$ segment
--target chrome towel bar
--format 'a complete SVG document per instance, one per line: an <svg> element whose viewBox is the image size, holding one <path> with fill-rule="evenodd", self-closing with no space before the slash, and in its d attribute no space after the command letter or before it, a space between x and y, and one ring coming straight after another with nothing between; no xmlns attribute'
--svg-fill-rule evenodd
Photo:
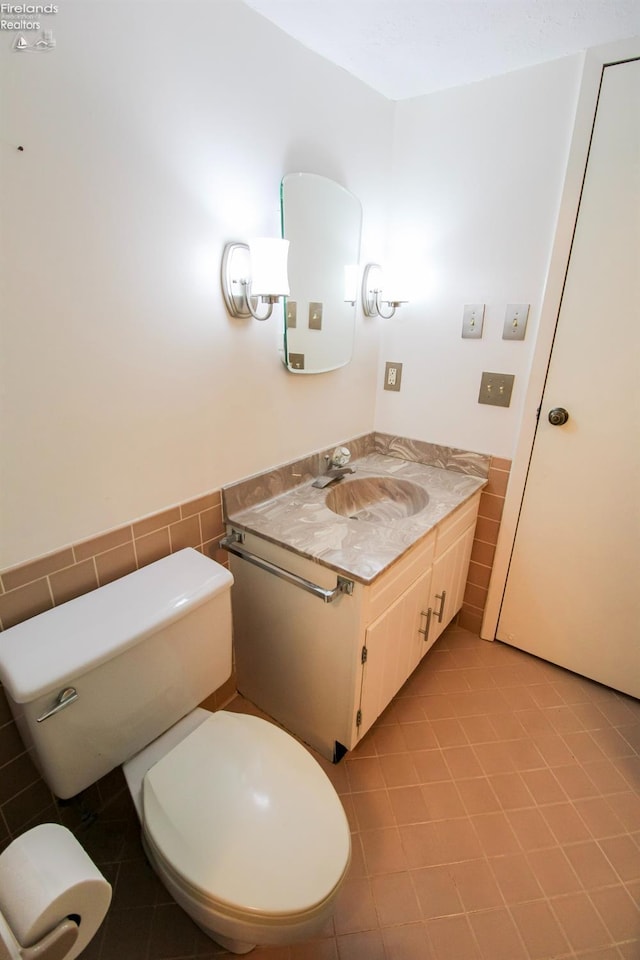
<svg viewBox="0 0 640 960"><path fill-rule="evenodd" d="M353 582L341 576L337 576L337 585L332 589L324 588L306 579L252 553L243 546L244 534L233 530L230 535L220 540L220 547L258 567L322 599L326 603L331 603L341 594L351 595L353 591Z"/></svg>

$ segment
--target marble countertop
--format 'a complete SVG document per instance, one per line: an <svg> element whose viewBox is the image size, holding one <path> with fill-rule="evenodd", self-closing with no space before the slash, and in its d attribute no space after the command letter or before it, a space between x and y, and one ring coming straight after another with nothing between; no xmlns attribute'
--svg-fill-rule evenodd
<svg viewBox="0 0 640 960"><path fill-rule="evenodd" d="M374 477L395 477L412 482L424 488L430 497L427 505L413 516L382 519L371 522L338 515L325 504L326 496L336 484L320 489L307 482L279 495L249 507L229 512L224 519L234 527L257 535L288 548L345 576L368 585L448 515L486 484L486 479L373 452L353 462L356 472L336 482L341 486L359 478Z"/></svg>

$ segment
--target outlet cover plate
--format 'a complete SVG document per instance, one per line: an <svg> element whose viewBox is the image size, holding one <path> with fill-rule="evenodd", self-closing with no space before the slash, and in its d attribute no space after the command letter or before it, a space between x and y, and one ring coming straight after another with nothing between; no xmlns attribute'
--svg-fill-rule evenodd
<svg viewBox="0 0 640 960"><path fill-rule="evenodd" d="M485 304L468 304L464 306L462 330L462 338L473 339L478 339L482 338L485 307Z"/></svg>
<svg viewBox="0 0 640 960"><path fill-rule="evenodd" d="M503 332L503 339L508 340L524 340L525 336L530 304L508 304L506 308Z"/></svg>
<svg viewBox="0 0 640 960"><path fill-rule="evenodd" d="M486 404L505 407L509 407L515 377L512 375L499 373L483 372L482 375L478 403Z"/></svg>
<svg viewBox="0 0 640 960"><path fill-rule="evenodd" d="M385 366L384 383L384 390L400 391L402 372L402 363L396 362L386 362Z"/></svg>

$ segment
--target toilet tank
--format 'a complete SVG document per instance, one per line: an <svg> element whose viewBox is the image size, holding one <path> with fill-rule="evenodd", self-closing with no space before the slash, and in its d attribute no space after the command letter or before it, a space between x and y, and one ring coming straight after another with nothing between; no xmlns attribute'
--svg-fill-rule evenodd
<svg viewBox="0 0 640 960"><path fill-rule="evenodd" d="M227 569L189 547L0 633L0 677L23 740L46 782L59 798L70 798L125 761L183 717L231 676L231 615L230 590L233 578ZM53 713L61 694L71 688L78 696L68 693L69 703Z"/></svg>

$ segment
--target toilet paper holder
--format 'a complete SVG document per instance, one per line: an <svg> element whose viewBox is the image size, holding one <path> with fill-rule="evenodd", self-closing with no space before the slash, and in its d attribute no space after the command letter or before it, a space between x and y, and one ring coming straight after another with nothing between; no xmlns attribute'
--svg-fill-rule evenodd
<svg viewBox="0 0 640 960"><path fill-rule="evenodd" d="M0 855L0 960L73 960L83 951L103 921L111 901L112 888L73 834L60 824L46 823L32 828L14 840Z"/></svg>
<svg viewBox="0 0 640 960"><path fill-rule="evenodd" d="M63 960L68 957L79 936L79 926L73 919L67 918L59 924L36 943L27 947L20 945L13 935L0 914L0 960L5 956L9 960L13 960L14 956L20 960ZM3 943L8 950L14 949L14 953L2 954ZM7 939L7 932L11 937L12 942ZM7 929L3 932L2 926Z"/></svg>

